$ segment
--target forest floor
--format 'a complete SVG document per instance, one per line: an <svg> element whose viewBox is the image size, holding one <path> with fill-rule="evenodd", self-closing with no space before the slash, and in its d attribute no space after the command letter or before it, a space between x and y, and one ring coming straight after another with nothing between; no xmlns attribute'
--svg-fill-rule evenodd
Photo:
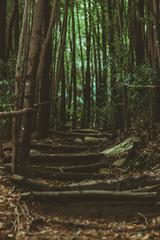
<svg viewBox="0 0 160 240"><path fill-rule="evenodd" d="M49 239L64 240L93 239L112 240L128 240L146 240L151 239L156 240L160 240L160 212L159 201L157 205L150 203L145 205L145 204L134 205L131 203L116 202L96 201L89 201L71 202L65 200L59 203L54 202L49 199L42 201L35 200L33 196L26 199L22 198L23 193L31 190L27 187L18 187L11 180L11 176L3 169L4 161L1 162L0 177L0 240L6 240L10 239L17 240L45 240ZM143 144L132 151L127 159L128 162L123 166L122 162L117 167L117 161L110 173L106 172L108 174L108 178L117 179L128 176L143 175L159 176L160 170L160 139L159 135L153 138L149 137L143 137ZM89 151L94 151L99 152L99 150L113 146L120 142L125 136L118 136L117 138L110 141L107 145L103 144L90 147ZM67 184L57 180L53 180L52 184L57 186ZM155 186L159 193L160 184Z"/></svg>

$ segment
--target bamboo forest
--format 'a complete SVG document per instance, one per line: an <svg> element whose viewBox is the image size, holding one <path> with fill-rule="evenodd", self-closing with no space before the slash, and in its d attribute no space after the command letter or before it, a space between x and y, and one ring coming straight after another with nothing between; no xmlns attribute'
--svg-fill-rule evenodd
<svg viewBox="0 0 160 240"><path fill-rule="evenodd" d="M0 0L0 240L101 240L160 240L160 235L160 56L160 0Z"/></svg>

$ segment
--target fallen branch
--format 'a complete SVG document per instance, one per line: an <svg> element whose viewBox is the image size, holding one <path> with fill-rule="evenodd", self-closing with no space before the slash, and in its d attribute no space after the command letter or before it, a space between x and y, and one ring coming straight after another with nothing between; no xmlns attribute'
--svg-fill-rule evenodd
<svg viewBox="0 0 160 240"><path fill-rule="evenodd" d="M48 191L52 191L56 189L56 187L52 184L44 183L43 180L38 179L28 178L18 175L13 175L11 178L11 179L13 182L21 187L28 187L35 190Z"/></svg>
<svg viewBox="0 0 160 240"><path fill-rule="evenodd" d="M56 160L54 159L60 160L65 159L66 161L72 159L73 159L78 162L79 160L83 158L83 159L87 160L88 159L98 158L98 159L102 157L104 155L100 153L69 153L65 154L61 153L59 154L34 154L30 156L33 158L42 159L46 160L47 159Z"/></svg>
<svg viewBox="0 0 160 240"><path fill-rule="evenodd" d="M77 129L73 129L72 132L77 133L90 133L95 134L100 133L98 130L89 128L75 128Z"/></svg>
<svg viewBox="0 0 160 240"><path fill-rule="evenodd" d="M82 165L74 166L69 166L67 167L63 166L57 167L49 166L31 165L30 166L31 171L49 171L53 173L68 173L66 172L75 173L86 173L91 174L89 173L94 173L103 168L109 168L109 164L107 163L101 162L99 163ZM5 164L5 169L9 172L11 172L12 166L12 164L8 163L10 164Z"/></svg>
<svg viewBox="0 0 160 240"><path fill-rule="evenodd" d="M145 192L140 193L128 192L110 191L98 190L88 190L80 191L77 190L73 191L62 191L58 192L54 191L47 191L41 192L37 191L25 193L22 193L22 198L24 198L32 196L40 200L44 200L48 199L57 201L64 200L90 200L94 201L98 200L107 201L137 201L146 203L149 202L157 202L160 196L155 192Z"/></svg>
<svg viewBox="0 0 160 240"><path fill-rule="evenodd" d="M68 137L80 137L78 138L90 137L99 138L110 137L110 134L98 132L82 132L84 131L80 132L73 131L71 132L67 132L56 130L51 130L51 133L57 135Z"/></svg>
<svg viewBox="0 0 160 240"><path fill-rule="evenodd" d="M51 184L45 183L44 182L42 179L28 178L21 176L17 175L13 175L11 178L12 181L22 187L26 186L27 187L31 188L33 190L54 191L53 190L65 191L64 190L70 191L77 190L119 190L115 187L118 187L114 184L114 180L103 180L96 181L99 183L91 184L86 184L88 183L82 184L84 183L65 184L61 186L56 186L55 184ZM96 182L94 179L93 181L89 181L92 182Z"/></svg>
<svg viewBox="0 0 160 240"><path fill-rule="evenodd" d="M33 149L38 150L40 151L43 152L47 151L45 152L49 153L57 153L61 152L62 154L62 152L67 153L75 153L82 152L88 150L88 146L82 145L84 146L75 146L70 144L68 145L62 145L64 144L58 145L56 145L44 143L39 142L41 143L36 142L38 143L31 143L30 147L32 151ZM12 150L12 146L10 145L6 145L4 146L3 147L3 151L10 151Z"/></svg>
<svg viewBox="0 0 160 240"><path fill-rule="evenodd" d="M35 177L36 176L56 179L57 178L60 180L78 180L78 179L82 180L86 178L91 179L97 178L97 180L91 180L84 182L68 184L65 184L61 187L49 184L44 184L42 183L44 182L39 179L16 177L16 179L15 180L13 176L14 181L20 184L25 185L29 187L31 187L31 189L42 190L55 190L55 189L72 191L73 190L103 190L122 191L131 190L135 192L149 192L153 191L160 192L160 178L147 175L143 176L137 176L116 180L110 179L112 180L106 179L105 175L81 173L59 173L58 175L47 171L39 171L35 169L31 169ZM11 170L11 166L9 166L10 171Z"/></svg>
<svg viewBox="0 0 160 240"><path fill-rule="evenodd" d="M108 139L103 137L99 137L89 136L85 136L84 139L85 142L88 143L93 143L93 144L97 143L101 143L108 142Z"/></svg>
<svg viewBox="0 0 160 240"><path fill-rule="evenodd" d="M32 149L34 149L42 151L57 152L62 152L62 151L66 153L70 153L72 152L76 153L77 152L85 151L89 148L86 146L81 146L65 145L60 145L56 146L51 144L39 143L32 143L31 146Z"/></svg>
<svg viewBox="0 0 160 240"><path fill-rule="evenodd" d="M30 164L41 164L46 165L47 163L52 165L53 166L68 166L73 165L88 164L97 163L103 155L98 153L77 153L71 154L73 153L62 154L39 154L31 155L30 158Z"/></svg>
<svg viewBox="0 0 160 240"><path fill-rule="evenodd" d="M98 190L119 190L125 191L123 190L128 190L141 191L150 191L152 190L157 191L157 189L160 184L160 177L153 176L147 175L137 175L139 176L134 176L120 179L116 180L93 180L86 182L79 183L75 183L68 185L68 189L69 188L73 190L91 190L89 189Z"/></svg>
<svg viewBox="0 0 160 240"><path fill-rule="evenodd" d="M0 119L11 117L18 116L20 116L31 113L38 111L34 108L23 108L25 109L15 111L5 112L0 112Z"/></svg>
<svg viewBox="0 0 160 240"><path fill-rule="evenodd" d="M30 167L33 171L34 169L39 170L49 170L53 172L60 173L71 172L75 173L75 172L79 173L79 172L83 173L82 172L92 173L92 172L94 173L100 169L103 168L109 168L109 163L101 162L100 163L88 164L84 165L72 166L64 167L66 166L56 167L49 167L45 166L47 167L35 166L35 165Z"/></svg>
<svg viewBox="0 0 160 240"><path fill-rule="evenodd" d="M49 154L42 153L40 154L31 154L30 157L30 164L33 165L47 165L58 166L83 165L95 163L99 162L103 155L102 153L67 153ZM11 154L10 154L5 157L5 160L7 163L11 162L12 157Z"/></svg>
<svg viewBox="0 0 160 240"><path fill-rule="evenodd" d="M30 156L30 163L35 164L45 164L49 163L55 166L66 166L70 165L89 164L96 163L100 160L99 159L104 155L100 153L66 153L62 153L60 154L34 154Z"/></svg>
<svg viewBox="0 0 160 240"><path fill-rule="evenodd" d="M79 183L69 184L65 184L61 186L56 186L53 184L44 183L44 181L40 179L36 179L23 177L18 175L13 175L11 179L12 179L12 181L21 186L25 186L29 187L34 190L45 190L43 191L52 190L65 190L69 191L78 190L109 190L116 191L120 190L123 191L127 190L131 190L134 192L148 192L153 191L160 192L156 189L160 190L160 179L158 180L159 184L156 185L146 186L143 188L137 185L137 189L134 189L135 185L131 186L130 185L130 189L124 186L122 189L121 184L121 182L118 183L117 180L93 180L86 183ZM156 179L155 178L155 183L157 183Z"/></svg>
<svg viewBox="0 0 160 240"><path fill-rule="evenodd" d="M90 179L105 179L106 177L106 176L101 174L85 173L81 172L77 173L70 172L64 173L53 173L53 171L46 170L36 170L35 168L33 171L31 167L31 176L37 177L39 178L43 178L55 180L68 181L80 181Z"/></svg>

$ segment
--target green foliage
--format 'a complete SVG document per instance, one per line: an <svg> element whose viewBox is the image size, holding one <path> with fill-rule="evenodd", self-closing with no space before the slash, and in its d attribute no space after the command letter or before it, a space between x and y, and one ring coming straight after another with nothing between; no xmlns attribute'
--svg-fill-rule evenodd
<svg viewBox="0 0 160 240"><path fill-rule="evenodd" d="M155 89L150 88L151 84L156 84L158 81L158 75L150 66L146 64L147 65L138 66L134 68L132 72L128 73L125 83L126 87L127 85L129 90L130 103L132 115L132 119L133 121L136 125L140 123L143 127L149 125L147 124L152 123L153 107Z"/></svg>
<svg viewBox="0 0 160 240"><path fill-rule="evenodd" d="M3 111L8 110L11 108L11 104L13 99L14 89L14 85L15 67L15 57L11 57L8 62L0 62L0 90L1 88L0 97L0 111Z"/></svg>
<svg viewBox="0 0 160 240"><path fill-rule="evenodd" d="M135 66L131 71L126 74L124 83L125 85L129 85L131 84L136 87L136 85L145 85L150 84L156 82L158 78L158 74L150 66L146 64L145 64L141 66Z"/></svg>

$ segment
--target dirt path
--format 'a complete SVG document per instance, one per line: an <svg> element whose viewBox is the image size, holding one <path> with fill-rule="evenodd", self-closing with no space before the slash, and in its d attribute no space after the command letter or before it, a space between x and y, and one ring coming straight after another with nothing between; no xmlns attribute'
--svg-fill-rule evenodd
<svg viewBox="0 0 160 240"><path fill-rule="evenodd" d="M32 198L28 201L21 201L20 198L21 194L12 184L7 176L0 176L0 183L0 239L3 240L9 239L24 240L37 240L54 239L58 240L79 239L115 239L131 239L140 240L152 239L156 240L160 239L160 234L159 230L160 226L160 216L156 216L150 217L142 213L144 212L134 214L134 218L130 217L124 220L122 214L127 215L124 207L122 210L121 208L121 220L116 216L109 217L93 216L93 211L89 216L85 216L86 208L81 207L81 211L76 208L69 211L64 211L65 205L60 208L53 206L53 204L35 202ZM114 209L110 209L111 212Z"/></svg>
<svg viewBox="0 0 160 240"><path fill-rule="evenodd" d="M37 201L31 196L26 200L22 200L21 196L22 192L26 192L32 190L28 187L23 188L17 188L10 179L10 175L4 174L3 169L3 164L1 161L0 180L0 240L7 240L9 239L16 240L84 240L88 239L91 240L95 239L100 240L124 240L151 240L149 239L160 240L160 207L151 203L145 206L145 204L134 205L126 201L124 203L116 201L113 205L112 201L108 202L102 199L98 203L94 198L87 201L68 201L65 199L60 202L46 199L42 202ZM52 183L52 186L62 187L67 181L59 181L55 179L49 180L42 179L43 183ZM51 155L47 155L47 156L54 158L53 151L55 151L55 143L49 146L43 143L44 144L38 147L47 149ZM58 146L58 154L61 147L62 153L56 156L61 157L68 147L64 146ZM114 177L118 179L118 175L124 172L120 172L117 176L114 172ZM74 158L76 155L76 162L79 155L74 154ZM45 156L45 161L42 159L46 165L46 155ZM72 155L69 155L70 162ZM80 147L82 148L82 146L78 146L78 152ZM93 162L93 153L91 159ZM97 154L95 158L97 162ZM83 155L82 161L84 161L84 157ZM5 150L8 151L8 146ZM77 150L77 143L76 145L76 152ZM60 168L61 171L65 169ZM85 180L81 181L82 184ZM73 181L68 182L72 183Z"/></svg>

